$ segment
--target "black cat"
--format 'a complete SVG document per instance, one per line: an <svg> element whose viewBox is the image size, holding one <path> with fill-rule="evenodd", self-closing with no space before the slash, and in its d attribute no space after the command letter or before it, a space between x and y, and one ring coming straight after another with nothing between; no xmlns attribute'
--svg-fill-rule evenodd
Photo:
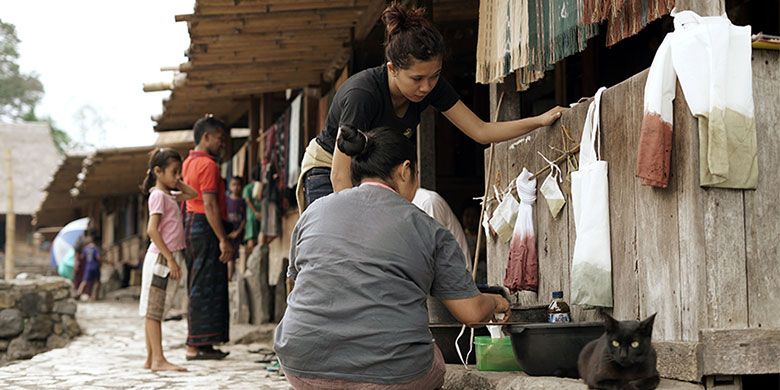
<svg viewBox="0 0 780 390"><path fill-rule="evenodd" d="M599 338L592 341L584 347L579 356L578 367L580 376L590 389L615 389L636 390L655 389L658 385L660 380L656 365L657 355L651 343L652 330L655 314L642 321L618 321L605 313L605 324L606 332Z"/></svg>

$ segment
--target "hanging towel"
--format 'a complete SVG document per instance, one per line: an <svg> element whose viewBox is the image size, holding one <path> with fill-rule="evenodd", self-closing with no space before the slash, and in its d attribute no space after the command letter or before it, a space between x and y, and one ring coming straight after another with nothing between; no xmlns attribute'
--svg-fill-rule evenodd
<svg viewBox="0 0 780 390"><path fill-rule="evenodd" d="M637 167L637 174L645 184L663 187L668 183L668 162L658 164L658 150L667 144L655 141L660 133L668 133L671 140L671 104L675 91L674 79L678 78L692 114L697 117L699 130L700 186L745 189L756 189L758 175L757 146L752 89L750 26L733 26L726 16L702 17L691 11L673 12L675 31L666 36L654 59L645 89L645 115L642 126ZM665 169L665 173L659 175L653 171L652 167Z"/></svg>
<svg viewBox="0 0 780 390"><path fill-rule="evenodd" d="M299 94L292 102L290 108L289 145L289 155L287 160L288 164L287 187L290 188L295 188L297 184L300 173L300 136L302 131L300 118L302 98L303 94Z"/></svg>
<svg viewBox="0 0 780 390"><path fill-rule="evenodd" d="M611 259L607 161L600 160L600 107L601 95L606 88L602 87L597 92L589 107L582 133L580 152L579 169L571 173L572 202L576 234L571 273L571 298L573 304L603 307L613 307L612 288Z"/></svg>
<svg viewBox="0 0 780 390"><path fill-rule="evenodd" d="M539 283L537 250L536 249L536 239L533 224L533 209L536 199L536 180L525 167L515 181L520 203L511 239L508 263L503 285L513 293L517 291L537 291Z"/></svg>
<svg viewBox="0 0 780 390"><path fill-rule="evenodd" d="M636 176L640 178L643 185L665 188L669 182L672 141L673 102L675 91L676 79L671 59L670 41L665 39L660 46L649 70L644 93L644 114L641 126L637 159Z"/></svg>

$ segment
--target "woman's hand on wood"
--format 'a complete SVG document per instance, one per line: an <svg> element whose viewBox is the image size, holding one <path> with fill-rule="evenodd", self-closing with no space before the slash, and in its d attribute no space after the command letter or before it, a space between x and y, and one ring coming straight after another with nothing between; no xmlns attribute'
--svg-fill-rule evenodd
<svg viewBox="0 0 780 390"><path fill-rule="evenodd" d="M537 115L538 122L539 120L540 127L545 126L550 126L561 117L562 113L568 108L557 106L538 116Z"/></svg>

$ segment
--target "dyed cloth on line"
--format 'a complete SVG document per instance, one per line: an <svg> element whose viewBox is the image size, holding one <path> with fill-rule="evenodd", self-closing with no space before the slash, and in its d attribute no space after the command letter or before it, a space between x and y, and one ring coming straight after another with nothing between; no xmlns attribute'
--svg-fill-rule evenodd
<svg viewBox="0 0 780 390"><path fill-rule="evenodd" d="M186 218L185 229L187 236L187 260L189 301L188 320L188 335L186 344L192 346L212 345L229 341L229 305L228 292L227 265L219 261L220 252L218 239L211 228L204 214L189 213Z"/></svg>
<svg viewBox="0 0 780 390"><path fill-rule="evenodd" d="M607 41L607 46L613 45L621 40L636 34L651 22L671 12L675 5L675 0L582 0L583 8L581 16L581 23L585 24L598 23L608 20Z"/></svg>
<svg viewBox="0 0 780 390"><path fill-rule="evenodd" d="M594 24L582 24L582 0L565 0L554 2L535 0L498 0L491 2L481 2L477 56L477 81L482 83L499 82L512 71L517 71L516 81L520 90L527 88L529 84L543 77L545 71L551 69L553 64L568 56L585 49L587 40L598 32L598 26Z"/></svg>
<svg viewBox="0 0 780 390"><path fill-rule="evenodd" d="M747 189L756 189L758 175L757 142L752 85L751 44L750 26L734 26L726 16L702 17L691 11L683 11L674 15L675 30L667 35L658 50L649 71L644 93L644 116L641 128L636 174L646 186L666 187L669 183L673 119L672 101L675 95L675 86L678 79L691 112L698 119L699 141L700 186Z"/></svg>

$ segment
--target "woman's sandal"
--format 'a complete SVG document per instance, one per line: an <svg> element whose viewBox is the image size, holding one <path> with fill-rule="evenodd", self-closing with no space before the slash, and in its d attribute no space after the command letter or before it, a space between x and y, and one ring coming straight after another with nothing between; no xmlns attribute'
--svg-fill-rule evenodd
<svg viewBox="0 0 780 390"><path fill-rule="evenodd" d="M221 360L225 358L230 352L224 352L213 349L211 350L201 350L199 349L194 356L188 354L185 356L186 360Z"/></svg>

